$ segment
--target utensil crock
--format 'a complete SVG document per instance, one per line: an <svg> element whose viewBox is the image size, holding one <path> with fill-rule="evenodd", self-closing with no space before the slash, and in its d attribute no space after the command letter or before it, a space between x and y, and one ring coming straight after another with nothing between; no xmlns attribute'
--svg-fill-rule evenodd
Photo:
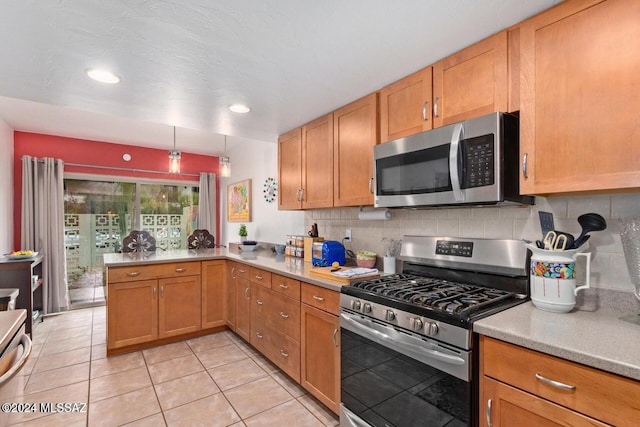
<svg viewBox="0 0 640 427"><path fill-rule="evenodd" d="M536 307L546 311L564 313L571 311L575 306L578 291L590 288L590 270L591 252L579 252L587 247L570 250L556 251L541 249L531 244L524 245L532 251L530 272L531 300ZM576 260L580 257L585 257L585 284L576 285Z"/></svg>

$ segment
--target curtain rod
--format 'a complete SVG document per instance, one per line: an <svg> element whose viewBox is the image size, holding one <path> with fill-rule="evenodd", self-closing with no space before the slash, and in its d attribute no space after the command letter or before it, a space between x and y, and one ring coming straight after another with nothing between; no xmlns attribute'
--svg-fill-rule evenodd
<svg viewBox="0 0 640 427"><path fill-rule="evenodd" d="M124 171L137 172L149 173L162 174L171 174L167 171L160 171L154 170L140 169L117 167L105 166L93 165L74 163L64 163L64 165L70 166L103 169ZM182 176L186 176L199 177L199 174L187 173L179 173L175 174L170 175ZM38 158L38 162L42 162L44 161Z"/></svg>

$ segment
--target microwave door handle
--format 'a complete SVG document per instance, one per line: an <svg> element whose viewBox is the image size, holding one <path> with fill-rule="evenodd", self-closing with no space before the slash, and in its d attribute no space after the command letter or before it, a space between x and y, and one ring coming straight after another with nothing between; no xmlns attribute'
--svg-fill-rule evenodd
<svg viewBox="0 0 640 427"><path fill-rule="evenodd" d="M463 135L463 127L462 122L454 126L450 147L449 158L449 166L451 182L455 200L461 202L465 200L465 194L461 188L458 167L459 145Z"/></svg>

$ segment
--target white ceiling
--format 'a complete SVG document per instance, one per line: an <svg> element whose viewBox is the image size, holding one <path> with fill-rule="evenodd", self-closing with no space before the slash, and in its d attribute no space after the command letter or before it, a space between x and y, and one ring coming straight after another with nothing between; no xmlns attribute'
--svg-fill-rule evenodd
<svg viewBox="0 0 640 427"><path fill-rule="evenodd" d="M380 88L462 48L559 2L561 0L320 0L10 0L0 5L0 117L11 127L18 130L169 149L173 143L172 126L177 126L178 150L219 156L224 148L224 133L230 146L246 139L275 141L278 135ZM119 85L97 84L85 75L86 68L107 67L122 78ZM227 106L238 101L252 107L250 114L238 115L229 111Z"/></svg>

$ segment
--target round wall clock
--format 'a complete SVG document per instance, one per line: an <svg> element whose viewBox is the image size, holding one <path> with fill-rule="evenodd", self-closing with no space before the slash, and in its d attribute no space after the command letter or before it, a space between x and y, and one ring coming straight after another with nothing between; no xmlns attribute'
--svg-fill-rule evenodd
<svg viewBox="0 0 640 427"><path fill-rule="evenodd" d="M276 201L277 197L277 184L274 178L268 177L270 178L265 179L264 183L263 196L268 203L272 203Z"/></svg>

